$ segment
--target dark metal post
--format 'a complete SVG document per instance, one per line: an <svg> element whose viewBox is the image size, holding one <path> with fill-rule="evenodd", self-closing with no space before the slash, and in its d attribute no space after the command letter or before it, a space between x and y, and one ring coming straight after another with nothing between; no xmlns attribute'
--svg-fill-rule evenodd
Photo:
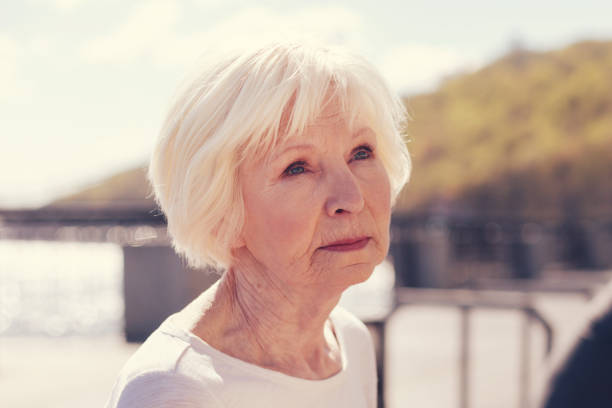
<svg viewBox="0 0 612 408"><path fill-rule="evenodd" d="M519 374L520 394L519 407L524 408L529 408L530 386L530 363L531 359L530 346L530 332L531 316L528 312L523 314L521 329L520 367Z"/></svg>
<svg viewBox="0 0 612 408"><path fill-rule="evenodd" d="M468 306L460 306L461 316L461 326L460 349L459 382L459 386L460 408L469 408L469 392L470 356L470 314L471 308Z"/></svg>
<svg viewBox="0 0 612 408"><path fill-rule="evenodd" d="M385 390L384 382L385 352L385 339L386 319L366 322L372 334L375 346L376 356L376 368L378 380L377 385L377 408L384 408L385 406L384 390Z"/></svg>
<svg viewBox="0 0 612 408"><path fill-rule="evenodd" d="M380 350L379 351L379 355L377 361L378 386L378 408L385 408L385 388L384 383L385 375L384 371L386 356L385 337L386 325L386 321L383 320L378 323L379 343Z"/></svg>

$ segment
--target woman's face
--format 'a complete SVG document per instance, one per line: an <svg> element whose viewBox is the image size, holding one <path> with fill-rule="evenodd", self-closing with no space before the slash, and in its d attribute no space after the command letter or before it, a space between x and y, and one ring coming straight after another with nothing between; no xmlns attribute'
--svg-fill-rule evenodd
<svg viewBox="0 0 612 408"><path fill-rule="evenodd" d="M240 169L240 177L245 207L245 222L236 255L248 251L257 264L287 284L312 285L322 284L343 289L350 285L367 279L375 266L383 260L388 250L390 213L390 187L387 175L376 149L376 135L365 123L356 120L352 129L338 110L337 104L331 102L317 120L300 135L291 138L276 147L266 159L245 162Z"/></svg>

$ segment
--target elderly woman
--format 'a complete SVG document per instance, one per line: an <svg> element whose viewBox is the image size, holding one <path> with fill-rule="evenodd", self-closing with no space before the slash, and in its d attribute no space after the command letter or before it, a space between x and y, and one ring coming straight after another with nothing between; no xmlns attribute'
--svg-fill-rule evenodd
<svg viewBox="0 0 612 408"><path fill-rule="evenodd" d="M370 64L343 50L299 43L275 43L223 58L205 68L181 91L168 116L150 163L150 177L160 209L166 214L175 250L196 267L213 265L224 269L218 282L181 311L169 317L139 349L122 370L107 407L370 407L376 406L376 372L372 340L365 326L348 312L336 306L345 288L366 280L388 252L391 205L407 179L410 166L409 156L399 128L404 118L404 108Z"/></svg>

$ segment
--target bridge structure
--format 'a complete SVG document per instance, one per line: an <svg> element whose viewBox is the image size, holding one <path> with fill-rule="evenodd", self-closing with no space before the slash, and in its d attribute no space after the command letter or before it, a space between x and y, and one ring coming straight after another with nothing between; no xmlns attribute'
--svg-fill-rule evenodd
<svg viewBox="0 0 612 408"><path fill-rule="evenodd" d="M530 328L535 324L543 329L546 339L546 354L553 346L554 333L552 327L534 305L530 293L541 292L564 292L579 293L590 296L603 278L558 281L542 279L538 275L538 256L542 246L541 231L527 222L511 230L499 228L503 223L481 223L482 228L463 220L450 226L445 220L434 217L422 221L395 219L392 225L393 241L391 251L395 259L396 287L389 295L393 299L386 313L366 321L376 341L379 382L379 406L384 406L385 323L398 307L413 305L436 305L456 308L461 311L459 378L460 407L470 407L470 312L476 309L502 309L519 310L524 316L520 354L521 358L520 407L528 407L529 392ZM122 247L123 258L124 333L126 340L133 342L143 341L168 315L180 309L213 283L219 276L212 270L205 271L189 269L171 248L164 216L148 201L129 204L94 206L49 206L36 209L0 210L0 239L112 243ZM529 279L514 279L510 276L500 279L471 279L468 285L454 282L449 273L454 246L459 245L473 252L482 251L482 244L495 251L502 247L517 251L516 246L509 237L522 236L523 256L527 258L522 267L529 270L521 276Z"/></svg>
<svg viewBox="0 0 612 408"><path fill-rule="evenodd" d="M217 279L218 275L208 271L192 270L173 251L167 234L165 218L152 207L140 204L102 207L45 207L38 209L0 210L0 240L36 240L70 242L112 243L122 248L123 260L124 333L127 341L136 342L144 340L167 316L183 307Z"/></svg>

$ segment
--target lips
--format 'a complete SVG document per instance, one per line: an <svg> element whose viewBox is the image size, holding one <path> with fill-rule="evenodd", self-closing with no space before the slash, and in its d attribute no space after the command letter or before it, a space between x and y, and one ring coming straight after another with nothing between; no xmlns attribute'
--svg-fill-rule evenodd
<svg viewBox="0 0 612 408"><path fill-rule="evenodd" d="M371 237L358 237L360 238L349 239L337 241L325 246L321 247L321 249L331 251L353 251L358 250L364 248L368 243Z"/></svg>

